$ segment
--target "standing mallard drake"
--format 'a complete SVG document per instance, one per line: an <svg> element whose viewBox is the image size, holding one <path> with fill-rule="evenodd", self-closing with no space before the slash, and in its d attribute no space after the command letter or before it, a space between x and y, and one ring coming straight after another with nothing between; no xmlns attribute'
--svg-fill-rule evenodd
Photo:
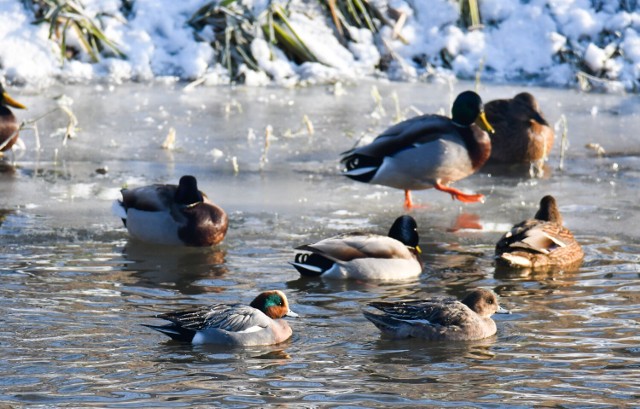
<svg viewBox="0 0 640 409"><path fill-rule="evenodd" d="M277 344L285 341L291 337L293 331L286 321L280 319L286 316L295 317L299 316L290 310L287 298L284 293L278 290L262 292L253 300L249 306L241 304L220 304L183 311L161 314L156 317L167 320L170 324L160 326L144 324L142 325L156 330L178 341L189 342L193 344L213 344L235 346L252 346Z"/></svg>
<svg viewBox="0 0 640 409"><path fill-rule="evenodd" d="M198 190L196 178L192 176L187 175L180 178L179 186L173 185L156 184L139 188L122 190L122 200L115 201L113 208L115 214L122 218L124 224L132 237L144 241L158 244L196 246L201 247L210 246L220 243L225 237L228 226L228 218L223 209L211 202L205 194Z"/></svg>
<svg viewBox="0 0 640 409"><path fill-rule="evenodd" d="M504 261L515 267L534 268L571 268L579 266L584 256L583 250L570 231L562 225L562 217L559 211L554 197L547 195L541 199L539 209L533 219L526 220L516 225L498 241L495 251L500 261Z"/></svg>
<svg viewBox="0 0 640 409"><path fill-rule="evenodd" d="M341 162L345 164L344 175L357 181L394 187L405 191L405 208L413 207L410 191L432 188L449 193L455 199L465 202L476 202L484 200L482 194L466 194L447 185L464 178L476 172L489 158L491 151L491 142L486 132L476 124L482 125L487 131L494 131L486 119L481 98L474 91L465 91L458 95L452 107L452 118L439 115L423 115L402 122L388 129L367 145L344 152Z"/></svg>
<svg viewBox="0 0 640 409"><path fill-rule="evenodd" d="M296 254L295 261L291 263L303 276L321 277L333 279L384 280L400 280L417 277L422 271L422 265L419 259L420 249L418 245L419 237L417 230L417 223L413 217L406 215L396 219L389 232L388 236L356 232L343 234L322 240L316 243L301 246L296 248L305 252Z"/></svg>
<svg viewBox="0 0 640 409"><path fill-rule="evenodd" d="M11 149L18 139L20 126L16 118L12 112L7 106L9 106L20 109L27 109L24 105L11 98L4 88L4 87L0 82L0 153Z"/></svg>
<svg viewBox="0 0 640 409"><path fill-rule="evenodd" d="M491 136L492 145L491 160L508 163L535 163L539 165L547 158L553 146L555 135L553 130L545 119L537 101L534 96L526 92L517 94L513 99L500 99L491 101L485 104L486 117L496 131Z"/></svg>
<svg viewBox="0 0 640 409"><path fill-rule="evenodd" d="M497 332L496 324L490 317L495 313L509 313L509 311L500 307L496 295L492 291L484 289L477 289L470 293L461 301L451 297L397 302L375 302L368 304L384 313L382 314L363 311L364 316L381 330L383 334L389 337L398 339L407 338L416 338L431 341L466 341L482 339L493 335Z"/></svg>

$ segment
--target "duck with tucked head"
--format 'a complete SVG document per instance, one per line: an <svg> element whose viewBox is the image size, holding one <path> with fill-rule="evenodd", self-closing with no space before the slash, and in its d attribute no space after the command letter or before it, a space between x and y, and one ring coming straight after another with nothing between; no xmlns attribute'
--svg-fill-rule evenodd
<svg viewBox="0 0 640 409"><path fill-rule="evenodd" d="M545 118L534 96L526 92L517 94L513 99L500 99L491 101L485 104L486 117L496 131L491 136L492 148L490 160L505 163L533 163L540 169L544 161L548 156L553 146L555 136L554 131Z"/></svg>
<svg viewBox="0 0 640 409"><path fill-rule="evenodd" d="M495 313L510 313L499 305L497 297L492 291L484 289L478 289L471 292L461 302L453 297L394 302L375 302L368 304L384 313L381 314L363 311L364 316L382 331L383 335L394 339L415 338L430 341L466 341L482 339L494 335L497 330L496 325L491 316Z"/></svg>
<svg viewBox="0 0 640 409"><path fill-rule="evenodd" d="M295 261L291 263L303 276L318 277L333 279L379 280L402 280L417 277L422 271L422 265L419 257L420 251L417 224L413 217L405 215L395 220L387 236L357 232L347 233L322 240L316 243L300 246L295 249L303 251L296 254Z"/></svg>
<svg viewBox="0 0 640 409"><path fill-rule="evenodd" d="M503 235L496 245L495 252L499 261L505 262L514 267L533 268L578 268L584 256L583 250L569 229L564 227L562 217L559 211L556 200L553 196L547 195L541 199L539 209L533 219L529 219L513 226L511 230Z"/></svg>
<svg viewBox="0 0 640 409"><path fill-rule="evenodd" d="M419 116L402 122L388 129L367 145L344 152L341 162L345 164L344 175L357 181L394 187L405 191L405 208L413 208L410 191L432 188L451 194L452 198L465 202L475 202L482 201L484 196L480 194L466 194L447 185L475 173L489 158L491 151L491 142L485 130L492 132L492 128L485 116L482 101L479 95L472 91L465 91L458 95L452 107L452 118L434 114Z"/></svg>
<svg viewBox="0 0 640 409"><path fill-rule="evenodd" d="M155 325L142 324L166 335L177 341L188 342L194 344L213 344L233 346L248 346L271 345L283 342L290 338L293 331L286 321L280 319L286 316L291 317L299 316L289 309L288 301L284 293L278 290L262 292L251 302L249 306L241 304L222 304L182 311L161 314L156 317L169 321L169 324L159 326Z"/></svg>
<svg viewBox="0 0 640 409"><path fill-rule="evenodd" d="M122 199L115 202L112 208L114 213L121 218L130 235L139 240L157 244L195 246L201 247L210 246L220 243L225 237L228 226L228 218L224 210L210 201L204 193L198 190L196 177L185 175L180 180L178 185L157 184L131 189L122 189Z"/></svg>
<svg viewBox="0 0 640 409"><path fill-rule="evenodd" d="M20 126L16 118L12 112L8 107L9 106L20 109L27 109L24 105L11 98L4 88L1 82L0 85L0 152L6 151L12 148L17 141L19 136L19 130Z"/></svg>

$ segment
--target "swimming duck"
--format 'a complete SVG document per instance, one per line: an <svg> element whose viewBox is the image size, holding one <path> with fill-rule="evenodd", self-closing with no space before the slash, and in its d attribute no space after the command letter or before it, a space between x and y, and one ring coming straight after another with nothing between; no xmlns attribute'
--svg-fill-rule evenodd
<svg viewBox="0 0 640 409"><path fill-rule="evenodd" d="M357 181L394 187L405 191L405 208L414 207L411 197L411 190L434 188L450 194L453 198L463 202L475 202L482 201L484 196L480 194L468 194L448 186L448 184L464 178L476 172L489 158L491 150L490 138L478 125L490 132L494 131L485 116L482 101L479 95L472 91L465 91L458 95L452 107L452 118L438 115L423 115L402 122L393 126L385 131L369 144L344 152L341 161L345 166L344 175Z"/></svg>
<svg viewBox="0 0 640 409"><path fill-rule="evenodd" d="M539 209L533 219L526 220L513 226L497 243L495 251L499 261L503 261L515 267L542 268L557 267L561 268L579 266L584 255L583 250L570 231L562 225L562 217L558 209L554 196L547 195L541 199Z"/></svg>
<svg viewBox="0 0 640 409"><path fill-rule="evenodd" d="M228 218L223 209L211 202L205 194L198 190L197 181L195 177L189 175L181 176L178 186L172 185L157 184L131 189L122 189L122 199L115 202L112 208L114 213L121 218L132 237L144 241L158 244L196 246L203 247L218 244L224 239L228 226Z"/></svg>
<svg viewBox="0 0 640 409"><path fill-rule="evenodd" d="M177 341L189 342L193 344L213 344L235 346L252 346L277 344L285 341L291 337L293 331L286 321L279 319L286 316L295 317L299 316L289 309L288 301L284 293L278 290L260 293L249 305L237 304L228 305L222 304L182 311L161 314L156 317L172 322L165 325L156 325L142 324L166 335Z"/></svg>
<svg viewBox="0 0 640 409"><path fill-rule="evenodd" d="M20 109L27 109L24 105L11 98L4 88L4 87L0 82L0 153L11 149L18 139L20 126L15 116L7 106L9 106Z"/></svg>
<svg viewBox="0 0 640 409"><path fill-rule="evenodd" d="M321 277L332 279L385 280L401 280L416 277L422 272L422 265L419 259L420 249L418 245L419 237L417 230L417 223L413 217L405 215L396 219L389 231L388 236L355 232L343 234L322 240L316 243L299 246L295 249L305 251L296 254L295 261L291 263L303 276Z"/></svg>
<svg viewBox="0 0 640 409"><path fill-rule="evenodd" d="M491 134L492 149L490 159L501 162L512 163L534 163L542 161L547 158L553 146L555 136L554 131L545 119L537 101L534 96L526 92L517 94L513 99L500 99L491 101L484 105L487 119L495 129L495 133Z"/></svg>
<svg viewBox="0 0 640 409"><path fill-rule="evenodd" d="M417 338L429 341L465 341L482 339L493 335L497 332L496 324L490 317L495 313L510 313L499 305L497 297L492 291L484 289L477 289L468 294L461 302L453 298L430 298L421 300L394 302L375 302L368 304L384 313L382 314L363 311L364 316L381 330L384 335L395 339L408 338Z"/></svg>

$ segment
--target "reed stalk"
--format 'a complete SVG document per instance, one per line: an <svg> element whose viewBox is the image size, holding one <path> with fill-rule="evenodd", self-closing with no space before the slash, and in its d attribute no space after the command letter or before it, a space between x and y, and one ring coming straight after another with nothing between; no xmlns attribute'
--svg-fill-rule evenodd
<svg viewBox="0 0 640 409"><path fill-rule="evenodd" d="M54 40L59 44L61 52L61 60L71 59L78 53L69 48L68 39L70 29L74 32L82 48L89 56L93 62L98 62L103 52L108 51L120 58L126 58L126 54L120 50L116 43L108 38L102 30L100 20L103 16L114 17L104 13L91 16L87 13L82 3L76 0L22 0L24 5L33 11L35 18L32 24L49 24L49 38Z"/></svg>

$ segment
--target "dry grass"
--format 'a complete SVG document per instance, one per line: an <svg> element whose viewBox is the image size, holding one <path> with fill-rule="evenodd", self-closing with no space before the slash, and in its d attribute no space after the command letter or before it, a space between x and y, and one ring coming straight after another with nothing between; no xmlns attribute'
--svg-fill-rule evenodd
<svg viewBox="0 0 640 409"><path fill-rule="evenodd" d="M107 17L116 18L104 13L100 13L94 16L89 16L81 2L74 0L23 0L24 5L32 10L36 19L32 24L49 24L49 38L54 40L59 44L61 52L61 59L72 59L78 55L80 51L68 44L69 32L74 33L83 51L87 53L93 62L97 62L103 52L108 52L120 58L126 58L125 54L119 49L117 45L103 33L101 19Z"/></svg>

